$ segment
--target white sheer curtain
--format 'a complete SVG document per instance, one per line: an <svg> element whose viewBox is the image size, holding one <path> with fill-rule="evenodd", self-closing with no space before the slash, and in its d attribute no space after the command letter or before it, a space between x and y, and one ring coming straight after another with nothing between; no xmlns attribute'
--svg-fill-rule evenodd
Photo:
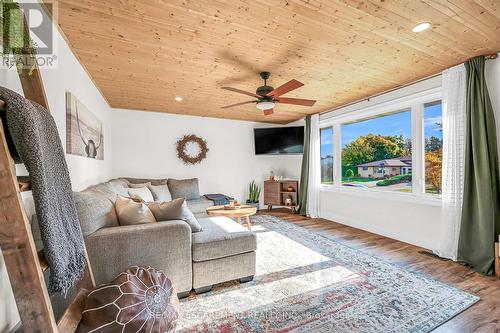
<svg viewBox="0 0 500 333"><path fill-rule="evenodd" d="M319 200L320 178L320 139L319 118L319 114L311 115L310 130L310 140L309 163L308 190L307 216L315 218L319 216Z"/></svg>
<svg viewBox="0 0 500 333"><path fill-rule="evenodd" d="M456 260L461 219L461 213L463 200L464 180L465 146L465 139L466 131L465 127L466 109L466 67L462 64L444 71L442 75L443 105L443 151L442 184L442 221L440 238L440 242L437 248L433 251L441 257Z"/></svg>

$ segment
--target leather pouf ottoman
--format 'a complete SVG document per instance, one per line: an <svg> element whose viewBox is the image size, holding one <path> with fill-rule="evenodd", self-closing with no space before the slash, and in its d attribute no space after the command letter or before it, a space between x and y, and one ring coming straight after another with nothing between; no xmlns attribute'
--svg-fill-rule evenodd
<svg viewBox="0 0 500 333"><path fill-rule="evenodd" d="M176 292L170 281L163 272L149 267L147 268L132 266L115 278L111 283L102 285L91 291L87 297L80 326L80 332L87 332L95 330L100 332L170 332L175 329L179 313L179 303Z"/></svg>

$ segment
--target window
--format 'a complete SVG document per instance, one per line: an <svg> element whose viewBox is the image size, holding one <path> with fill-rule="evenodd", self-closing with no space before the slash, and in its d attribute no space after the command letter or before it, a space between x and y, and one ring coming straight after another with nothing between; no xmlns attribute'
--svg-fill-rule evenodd
<svg viewBox="0 0 500 333"><path fill-rule="evenodd" d="M333 184L333 130L332 126L327 128L322 128L320 131L320 138L321 172L321 183L326 184Z"/></svg>
<svg viewBox="0 0 500 333"><path fill-rule="evenodd" d="M324 115L320 123L322 130L321 136L322 178L325 190L351 192L355 192L359 195L376 196L397 200L419 200L423 203L440 206L439 195L441 191L443 139L443 114L441 98L441 88L437 87L411 95L357 109L351 107Z"/></svg>
<svg viewBox="0 0 500 333"><path fill-rule="evenodd" d="M411 172L412 164L411 152L412 126L412 117L411 110L405 110L395 113L374 117L354 122L341 124L342 150L342 185L346 186L400 192L412 192L412 176Z"/></svg>
<svg viewBox="0 0 500 333"><path fill-rule="evenodd" d="M443 147L442 124L442 105L440 100L435 102L424 104L424 143L425 157L425 193L436 194L441 194L442 170L442 153Z"/></svg>

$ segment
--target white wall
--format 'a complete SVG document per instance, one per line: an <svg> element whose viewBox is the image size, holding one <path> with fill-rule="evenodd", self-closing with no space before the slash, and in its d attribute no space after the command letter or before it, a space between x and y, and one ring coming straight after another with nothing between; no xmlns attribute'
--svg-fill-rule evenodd
<svg viewBox="0 0 500 333"><path fill-rule="evenodd" d="M323 190L320 194L320 209L322 217L341 223L430 249L436 248L440 238L441 207L434 204L419 203L363 196L350 193ZM441 76L433 78L374 98L369 101L365 101L322 115L320 119L327 119L333 115L350 112L359 109L402 97L435 87L440 85ZM488 60L486 64L486 78L496 117L498 138L500 138L500 57L495 60Z"/></svg>
<svg viewBox="0 0 500 333"><path fill-rule="evenodd" d="M73 155L66 155L72 183L74 190L80 190L90 185L110 178L111 174L112 151L111 143L110 108L83 68L77 60L60 34L58 33L57 47L58 65L57 69L42 69L41 73L51 112L55 120L62 142L65 149L65 120L65 92L69 91L75 94L78 99L104 123L104 129L105 161L99 161ZM0 332L7 332L18 323L19 318L4 263L0 252ZM14 69L8 69L0 68L0 85L22 94L22 90L17 73ZM22 167L16 168L22 173Z"/></svg>
<svg viewBox="0 0 500 333"><path fill-rule="evenodd" d="M113 176L180 178L199 177L201 193L221 193L229 195L239 200L246 200L248 193L247 188L250 181L255 180L261 187L271 170L277 175L296 179L300 178L300 170L302 155L272 156L254 154L253 128L265 125L252 122L229 120L148 112L144 112L116 109L112 111L113 133L112 140L113 150ZM205 160L196 165L185 165L177 158L175 142L185 134L196 134L207 141L209 151Z"/></svg>
<svg viewBox="0 0 500 333"><path fill-rule="evenodd" d="M441 207L427 204L417 204L405 201L396 201L341 192L320 191L320 216L324 218L401 241L431 249L439 240Z"/></svg>
<svg viewBox="0 0 500 333"><path fill-rule="evenodd" d="M51 113L55 120L64 149L66 141L66 116L65 95L66 91L72 92L104 125L104 144L105 160L96 160L80 156L66 154L66 159L70 173L73 189L80 190L100 181L109 179L111 175L112 154L111 135L112 130L110 121L111 117L110 107L95 86L86 72L77 60L62 37L58 34L58 67L54 69L40 69ZM15 69L0 69L0 85L23 94L18 75Z"/></svg>

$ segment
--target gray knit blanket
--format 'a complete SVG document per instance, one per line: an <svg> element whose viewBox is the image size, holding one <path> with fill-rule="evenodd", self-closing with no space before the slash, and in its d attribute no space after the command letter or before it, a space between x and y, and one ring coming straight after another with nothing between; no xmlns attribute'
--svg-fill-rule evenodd
<svg viewBox="0 0 500 333"><path fill-rule="evenodd" d="M30 176L35 207L46 258L50 268L50 275L48 288L50 293L65 293L80 279L85 268L84 243L74 202L69 174L62 145L55 122L50 113L41 106L8 89L0 87L0 97L6 104L6 124L4 124L11 154L16 163L24 163Z"/></svg>

